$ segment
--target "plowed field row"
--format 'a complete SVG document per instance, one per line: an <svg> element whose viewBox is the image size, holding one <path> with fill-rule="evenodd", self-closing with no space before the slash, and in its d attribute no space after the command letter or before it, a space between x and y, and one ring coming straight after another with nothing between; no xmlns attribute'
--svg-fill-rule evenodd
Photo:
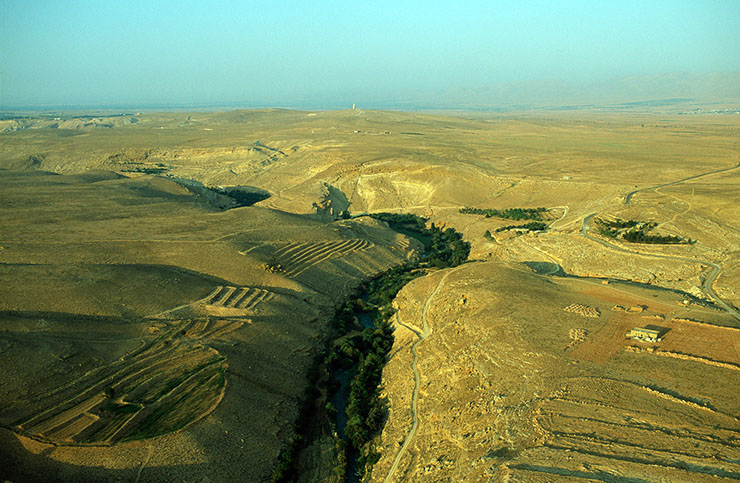
<svg viewBox="0 0 740 483"><path fill-rule="evenodd" d="M220 399L224 386L225 358L213 349L202 345L202 340L223 335L242 326L244 322L218 319L206 320L182 322L135 353L95 370L46 394L30 415L16 422L16 431L40 440L61 444L110 444L123 439L137 439L154 436L178 429L203 416L203 410L211 411ZM227 301L237 289L232 286L212 294L212 299ZM267 291L261 291L255 299L266 296Z"/></svg>
<svg viewBox="0 0 740 483"><path fill-rule="evenodd" d="M210 305L234 308L246 310L253 310L258 304L269 300L273 297L273 293L261 288L222 286L218 286L209 296L202 300L203 303Z"/></svg>
<svg viewBox="0 0 740 483"><path fill-rule="evenodd" d="M284 269L287 276L296 277L312 267L324 261L335 258L339 258L353 252L366 249L373 246L372 242L362 239L354 239L352 240L337 241L314 243L291 243L279 249L275 252L275 256L279 259Z"/></svg>
<svg viewBox="0 0 740 483"><path fill-rule="evenodd" d="M584 394L574 395L576 399L555 398L546 401L536 418L537 426L543 431L549 459L557 466L514 465L510 468L522 478L533 478L533 474L559 475L568 478L602 481L622 481L606 474L592 473L589 467L568 468L566 462L574 458L582 463L587 460L605 467L619 467L622 475L658 474L669 481L700 481L704 477L740 479L740 434L733 417L714 412L714 422L703 427L694 427L686 422L699 420L689 416L681 417L675 415L692 411L684 407L675 408L675 403L662 400L642 401L637 406L650 406L652 411L644 411L641 407L619 408L580 399ZM567 458L557 457L562 451ZM723 428L724 424L737 428Z"/></svg>

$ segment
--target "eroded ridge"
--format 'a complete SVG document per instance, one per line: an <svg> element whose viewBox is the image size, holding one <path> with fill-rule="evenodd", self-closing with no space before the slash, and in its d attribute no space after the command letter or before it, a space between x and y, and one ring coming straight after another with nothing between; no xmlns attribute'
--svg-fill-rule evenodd
<svg viewBox="0 0 740 483"><path fill-rule="evenodd" d="M365 250L375 245L371 241L363 239L351 239L342 241L330 241L314 243L290 243L280 248L274 253L274 257L279 259L285 274L290 277L295 277L300 275L312 267L327 260L343 257L354 252Z"/></svg>
<svg viewBox="0 0 740 483"><path fill-rule="evenodd" d="M144 439L176 431L185 427L212 411L221 399L225 388L226 359L218 351L202 344L208 339L219 337L242 326L240 321L203 319L195 321L182 321L171 325L167 331L135 351L110 364L93 369L79 378L35 397L41 404L36 404L33 412L17 420L13 429L17 432L45 442L68 445L89 444L112 444L120 441Z"/></svg>

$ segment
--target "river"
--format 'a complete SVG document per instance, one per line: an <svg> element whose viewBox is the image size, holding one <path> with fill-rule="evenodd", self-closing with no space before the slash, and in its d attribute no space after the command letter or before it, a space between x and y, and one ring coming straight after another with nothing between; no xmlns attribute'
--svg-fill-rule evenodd
<svg viewBox="0 0 740 483"><path fill-rule="evenodd" d="M355 372L354 369L339 369L335 371L332 377L339 383L339 388L330 400L337 410L336 415L336 426L338 435L345 441L347 449L347 462L346 483L359 483L360 480L357 474L357 465L359 453L352 448L345 431L347 422L346 410L348 394L347 393L349 385ZM370 312L358 312L356 316L363 329L368 328L375 328ZM362 299L367 300L367 294L363 294Z"/></svg>

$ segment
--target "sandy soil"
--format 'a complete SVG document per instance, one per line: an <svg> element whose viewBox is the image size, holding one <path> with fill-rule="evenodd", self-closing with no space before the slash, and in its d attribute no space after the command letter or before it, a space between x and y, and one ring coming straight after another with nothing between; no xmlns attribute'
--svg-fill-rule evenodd
<svg viewBox="0 0 740 483"><path fill-rule="evenodd" d="M8 368L0 381L0 399L8 410L2 420L2 456L15 463L9 479L23 482L45 474L76 481L265 480L293 432L303 391L310 385L304 373L321 343L330 312L351 286L414 255L420 245L370 219L332 220L344 209L355 215L373 211L412 212L465 234L477 262L443 279L444 271L415 281L399 293L396 342L383 378L390 416L377 445L383 452L371 479L384 480L397 459L389 481L710 481L739 478L737 389L740 371L711 363L738 364L738 340L731 330L672 320L677 317L737 328L740 323L729 311L700 305L716 296L729 307L740 305L740 170L734 145L739 121L729 116L678 116L670 112L586 112L446 117L415 113L356 111L314 112L267 110L192 115L148 113L105 130L67 120L54 128L43 120L25 120L0 135L0 351ZM52 403L36 396L65 386L99 368L116 368L185 320L196 322L168 341L190 354L220 354L227 368L222 398L193 412L186 429L140 441L126 441L114 428L137 427L137 420L104 413L98 392ZM635 245L616 240L608 246L583 236L584 219L592 215L657 222L657 232L695 239L696 244L676 246ZM458 213L464 205L482 208L547 207L550 229L543 233L495 232L512 221ZM188 178L211 186L255 186L272 194L255 206L221 211L224 200L172 179ZM653 350L629 351L625 331L650 323L670 329ZM684 292L658 294L643 288L552 277L560 269L572 275L634 281ZM109 446L79 446L81 436L105 426ZM591 319L562 310L573 303L600 309L601 317ZM57 418L46 423L29 419L50 407ZM648 307L640 314L612 311L613 305ZM417 430L410 435L412 406L416 406ZM687 296L694 301L686 308L676 304ZM412 343L417 353L414 378Z"/></svg>

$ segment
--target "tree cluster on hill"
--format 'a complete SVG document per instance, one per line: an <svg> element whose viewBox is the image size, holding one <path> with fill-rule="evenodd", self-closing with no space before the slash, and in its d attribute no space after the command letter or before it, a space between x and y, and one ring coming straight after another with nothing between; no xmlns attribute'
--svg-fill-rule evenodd
<svg viewBox="0 0 740 483"><path fill-rule="evenodd" d="M425 247L425 253L422 262L410 268L417 268L431 265L438 268L443 268L455 266L466 261L470 250L470 244L462 239L462 235L457 232L452 228L442 229L432 224L427 228L428 219L411 214L377 213L369 216L387 222L391 228L413 237L422 242Z"/></svg>
<svg viewBox="0 0 740 483"><path fill-rule="evenodd" d="M692 243L692 240L673 235L668 235L664 236L647 234L644 230L630 230L623 234L622 238L626 241L633 243L660 244L688 244Z"/></svg>
<svg viewBox="0 0 740 483"><path fill-rule="evenodd" d="M673 235L652 235L647 233L659 225L655 222L644 222L636 220L630 220L626 221L618 218L614 220L607 220L596 218L595 223L598 234L615 239L619 238L631 243L660 244L690 244L696 241Z"/></svg>
<svg viewBox="0 0 740 483"><path fill-rule="evenodd" d="M208 187L208 189L215 192L233 199L236 203L236 207L246 206L250 206L258 202L270 197L269 192L263 190L251 189L246 189L238 187L229 187L225 188L221 187Z"/></svg>
<svg viewBox="0 0 740 483"><path fill-rule="evenodd" d="M639 225L643 225L653 227L658 225L653 222L641 222L637 220L627 220L627 221L617 218L614 220L610 220L598 219L600 224L606 226L619 229L624 228L631 228Z"/></svg>
<svg viewBox="0 0 740 483"><path fill-rule="evenodd" d="M157 163L153 165L139 165L129 166L120 170L122 172L131 172L155 175L165 173L171 169L166 165L161 163Z"/></svg>
<svg viewBox="0 0 740 483"><path fill-rule="evenodd" d="M426 229L427 219L413 214L385 213L374 213L369 215L376 219L387 222L392 229L401 229L423 233Z"/></svg>
<svg viewBox="0 0 740 483"><path fill-rule="evenodd" d="M646 222L641 222L637 220L627 220L627 221L617 218L613 220L606 220L599 218L595 219L598 233L609 238L616 238L625 232L625 229L645 226L647 230L654 228L658 224Z"/></svg>
<svg viewBox="0 0 740 483"><path fill-rule="evenodd" d="M549 225L543 222L531 222L526 224L518 225L510 225L501 227L495 230L497 232L501 232L510 230L515 229L524 229L530 231L545 231Z"/></svg>
<svg viewBox="0 0 740 483"><path fill-rule="evenodd" d="M458 211L461 213L466 214L474 214L483 215L487 218L492 217L515 220L543 220L543 213L547 211L547 209L543 207L535 208L508 208L503 210L475 208L466 206Z"/></svg>

